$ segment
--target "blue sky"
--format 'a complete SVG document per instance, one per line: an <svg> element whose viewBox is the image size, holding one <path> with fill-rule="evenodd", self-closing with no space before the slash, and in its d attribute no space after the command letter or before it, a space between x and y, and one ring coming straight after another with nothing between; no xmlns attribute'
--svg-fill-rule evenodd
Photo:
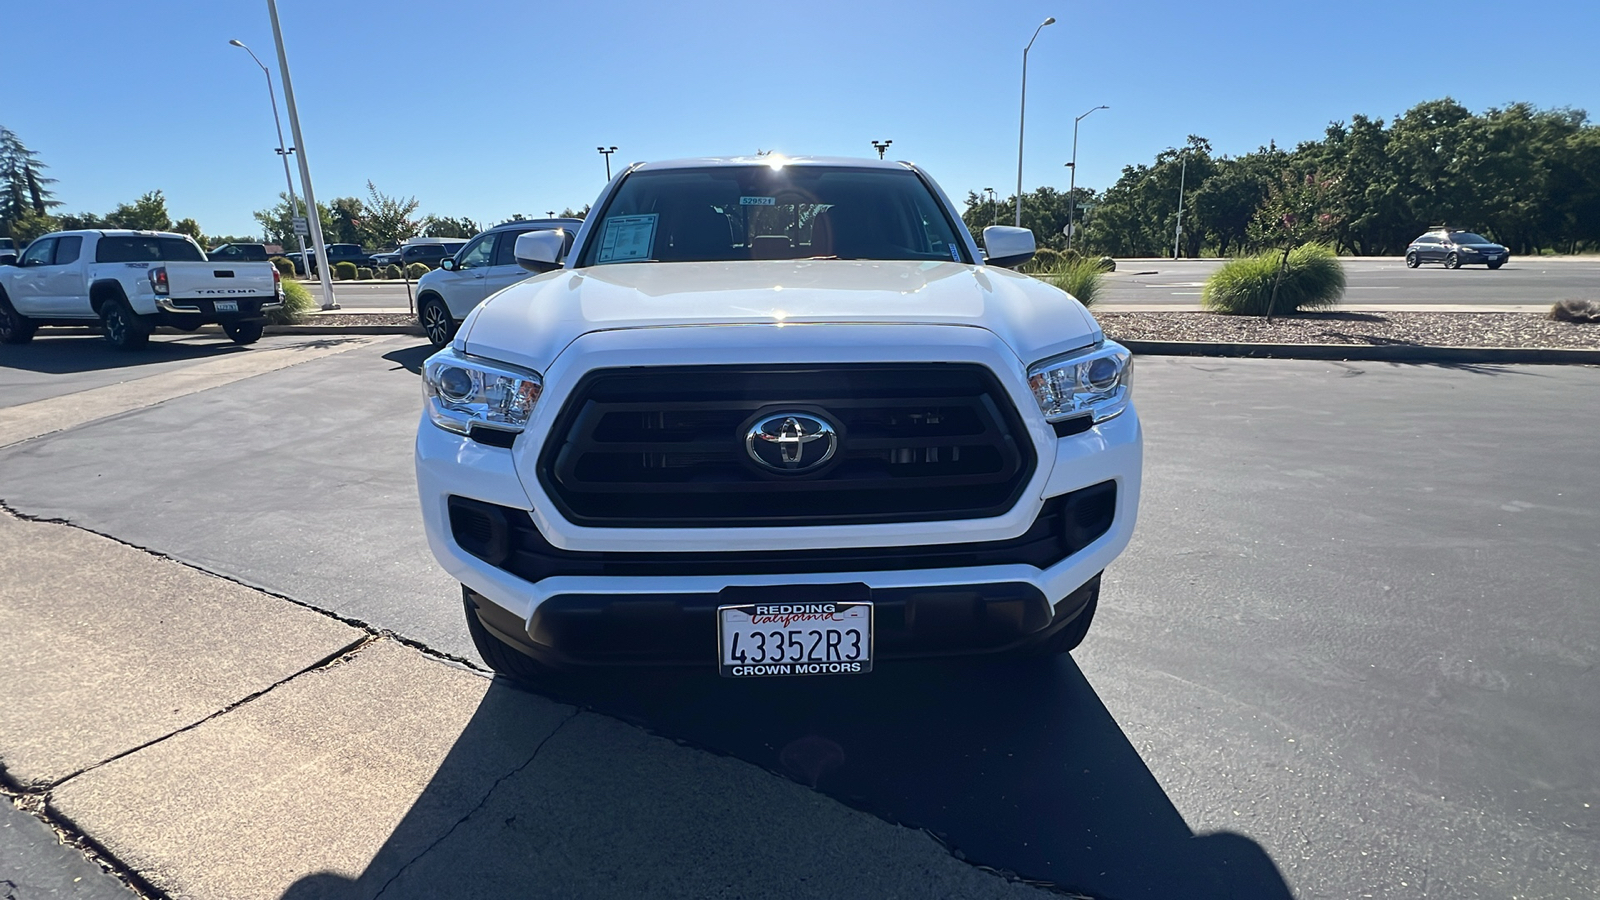
<svg viewBox="0 0 1600 900"><path fill-rule="evenodd" d="M1600 79L1593 74L1600 2L1553 0L1538 4L1404 4L1366 0L1312 5L1294 0L961 2L544 2L484 0L474 3L281 0L280 9L318 199L364 194L368 178L386 193L417 196L422 212L492 221L588 203L605 180L597 144L621 147L613 162L776 149L791 154L872 155L871 139L892 138L891 156L923 163L957 201L971 188L1015 189L1020 50L1041 20L1054 14L1030 53L1025 186L1066 185L1074 116L1100 103L1112 106L1084 120L1079 145L1079 184L1103 189L1128 165L1199 133L1230 154L1318 137L1327 123L1359 112L1388 119L1417 102L1449 94L1475 110L1516 101L1600 111ZM0 96L0 119L49 164L64 211L102 212L147 190L162 188L175 217L194 216L208 233L253 233L252 211L272 204L284 185L261 71L228 39L243 39L277 74L265 0L5 2L7 88Z"/></svg>

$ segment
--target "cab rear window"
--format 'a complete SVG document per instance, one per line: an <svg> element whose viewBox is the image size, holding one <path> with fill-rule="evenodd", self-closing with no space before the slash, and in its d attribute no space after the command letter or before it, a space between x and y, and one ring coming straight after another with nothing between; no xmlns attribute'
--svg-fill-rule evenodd
<svg viewBox="0 0 1600 900"><path fill-rule="evenodd" d="M96 261L102 263L131 262L151 262L206 261L205 257L195 244L180 238L133 236L102 237L96 248Z"/></svg>

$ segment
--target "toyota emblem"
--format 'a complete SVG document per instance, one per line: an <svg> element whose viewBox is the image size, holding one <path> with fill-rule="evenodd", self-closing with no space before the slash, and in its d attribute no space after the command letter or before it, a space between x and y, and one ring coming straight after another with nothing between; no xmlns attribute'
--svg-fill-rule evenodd
<svg viewBox="0 0 1600 900"><path fill-rule="evenodd" d="M750 428L745 436L746 452L757 464L768 470L798 474L814 471L832 459L837 449L838 435L833 425L816 414L797 412L781 412L758 419Z"/></svg>

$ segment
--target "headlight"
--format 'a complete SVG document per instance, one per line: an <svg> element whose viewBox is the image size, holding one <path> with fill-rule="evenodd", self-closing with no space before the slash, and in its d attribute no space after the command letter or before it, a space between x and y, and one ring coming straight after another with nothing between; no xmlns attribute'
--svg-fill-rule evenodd
<svg viewBox="0 0 1600 900"><path fill-rule="evenodd" d="M1047 420L1053 423L1087 414L1094 423L1104 422L1122 413L1129 405L1131 393L1132 355L1126 348L1112 341L1105 341L1092 349L1043 361L1029 368L1029 384Z"/></svg>
<svg viewBox="0 0 1600 900"><path fill-rule="evenodd" d="M430 418L437 426L456 433L468 434L474 426L516 433L523 430L542 392L542 380L538 374L517 367L475 358L446 347L425 362L422 379L425 402Z"/></svg>

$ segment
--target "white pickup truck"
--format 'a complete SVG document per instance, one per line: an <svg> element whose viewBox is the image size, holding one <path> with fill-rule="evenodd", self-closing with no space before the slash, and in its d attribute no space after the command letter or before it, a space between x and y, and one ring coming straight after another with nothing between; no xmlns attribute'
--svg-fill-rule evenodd
<svg viewBox="0 0 1600 900"><path fill-rule="evenodd" d="M31 241L14 265L0 265L0 343L16 344L30 341L39 326L99 324L107 340L118 348L131 349L144 345L154 327L167 326L191 332L205 324L220 324L230 339L239 344L251 344L262 336L266 312L282 305L283 295L279 273L269 262L212 263L191 239L181 234L144 231L96 230L51 233Z"/></svg>

